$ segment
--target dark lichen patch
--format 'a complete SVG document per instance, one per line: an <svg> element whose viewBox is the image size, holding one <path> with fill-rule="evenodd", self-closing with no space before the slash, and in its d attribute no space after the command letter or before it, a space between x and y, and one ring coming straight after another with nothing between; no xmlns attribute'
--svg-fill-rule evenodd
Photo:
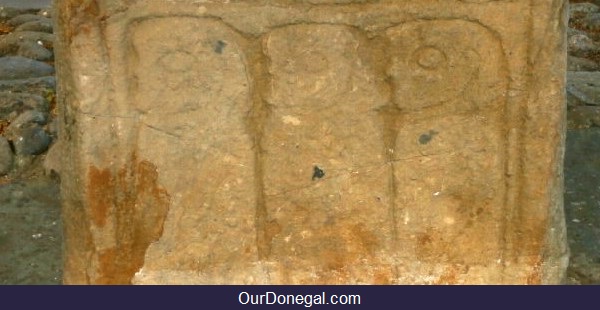
<svg viewBox="0 0 600 310"><path fill-rule="evenodd" d="M434 131L435 130L431 130L427 133L421 134L418 140L420 144L425 145L423 144L428 144L438 132Z"/></svg>
<svg viewBox="0 0 600 310"><path fill-rule="evenodd" d="M325 176L325 172L317 166L314 166L313 169L313 173L312 178L313 182L314 180L323 178Z"/></svg>
<svg viewBox="0 0 600 310"><path fill-rule="evenodd" d="M214 48L214 52L218 54L222 54L222 53L224 49L227 45L227 43L221 40L218 40L215 44Z"/></svg>

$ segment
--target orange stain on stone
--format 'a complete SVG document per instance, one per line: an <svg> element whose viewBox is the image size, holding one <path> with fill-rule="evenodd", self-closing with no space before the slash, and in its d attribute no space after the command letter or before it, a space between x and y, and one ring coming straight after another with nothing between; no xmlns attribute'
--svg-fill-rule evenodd
<svg viewBox="0 0 600 310"><path fill-rule="evenodd" d="M532 266L532 270L528 276L526 282L529 285L538 285L542 283L542 274L541 270L542 262L542 258L539 256L534 256L534 257L530 259L529 267L530 266Z"/></svg>
<svg viewBox="0 0 600 310"><path fill-rule="evenodd" d="M459 276L467 273L469 268L468 266L450 265L449 264L444 272L436 282L435 284L438 285L443 284L448 285L459 284Z"/></svg>
<svg viewBox="0 0 600 310"><path fill-rule="evenodd" d="M122 281L118 281L115 277L117 277L121 274L115 270L114 271L115 263L118 258L118 253L115 248L111 248L98 253L98 263L102 272L99 277L95 282L95 284L113 284L122 283Z"/></svg>
<svg viewBox="0 0 600 310"><path fill-rule="evenodd" d="M375 275L373 279L373 284L378 285L388 285L392 284L391 277L392 279L392 273L390 272L380 272L376 274Z"/></svg>
<svg viewBox="0 0 600 310"><path fill-rule="evenodd" d="M89 171L88 179L89 185L87 194L90 205L90 215L94 225L101 228L104 227L106 223L106 219L110 206L114 199L113 194L114 181L109 170L107 169L100 170L92 166Z"/></svg>
<svg viewBox="0 0 600 310"><path fill-rule="evenodd" d="M87 193L88 197L91 222L102 234L114 236L114 247L109 249L97 250L101 245L97 244L92 246L92 251L96 257L98 264L97 276L89 281L94 284L129 284L135 273L143 266L146 251L150 244L158 240L162 235L164 222L168 212L170 200L168 193L158 184L158 174L156 166L150 162L145 160L139 161L134 154L129 165L116 171L109 169L99 169L93 166L89 167Z"/></svg>
<svg viewBox="0 0 600 310"><path fill-rule="evenodd" d="M382 264L376 257L376 250L380 247L380 243L376 235L364 225L360 224L356 225L342 225L335 228L324 229L319 235L320 253L312 259L315 266L320 266L321 271L318 274L319 278L316 283L333 283L342 284L356 278L356 268L360 266L376 266ZM392 278L392 273L380 270L378 273L361 280L365 282L382 284L385 283L390 283Z"/></svg>

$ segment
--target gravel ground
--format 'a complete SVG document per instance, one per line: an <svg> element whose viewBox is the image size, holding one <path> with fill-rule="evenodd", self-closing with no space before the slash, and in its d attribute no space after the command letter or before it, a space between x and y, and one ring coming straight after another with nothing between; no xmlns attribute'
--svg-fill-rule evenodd
<svg viewBox="0 0 600 310"><path fill-rule="evenodd" d="M0 284L60 284L62 280L62 230L60 218L60 209L59 188L57 179L41 175L32 175L0 186L0 254Z"/></svg>
<svg viewBox="0 0 600 310"><path fill-rule="evenodd" d="M568 284L600 284L600 155L600 128L590 128L583 130L568 130L565 164L565 210L567 223L569 244L571 252L570 265L568 271Z"/></svg>

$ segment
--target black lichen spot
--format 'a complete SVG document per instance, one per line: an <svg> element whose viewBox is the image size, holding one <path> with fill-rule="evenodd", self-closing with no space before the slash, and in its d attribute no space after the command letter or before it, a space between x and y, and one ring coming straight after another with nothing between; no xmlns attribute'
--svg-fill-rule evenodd
<svg viewBox="0 0 600 310"><path fill-rule="evenodd" d="M227 43L221 40L218 40L215 45L214 50L215 53L222 54L224 48L226 47Z"/></svg>
<svg viewBox="0 0 600 310"><path fill-rule="evenodd" d="M324 177L325 176L325 172L317 166L314 166L313 170L313 174L312 178L313 182L315 179L320 179Z"/></svg>
<svg viewBox="0 0 600 310"><path fill-rule="evenodd" d="M11 150L13 154L16 154L16 149L13 141L12 140L8 140L8 143Z"/></svg>
<svg viewBox="0 0 600 310"><path fill-rule="evenodd" d="M420 136L418 140L420 144L425 144L429 143L432 139L434 135L438 134L438 132L431 130L430 129L429 133L425 133Z"/></svg>

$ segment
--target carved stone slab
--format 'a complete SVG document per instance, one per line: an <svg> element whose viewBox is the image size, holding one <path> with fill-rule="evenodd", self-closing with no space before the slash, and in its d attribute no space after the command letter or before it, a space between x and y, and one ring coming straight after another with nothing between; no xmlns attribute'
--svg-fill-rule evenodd
<svg viewBox="0 0 600 310"><path fill-rule="evenodd" d="M66 160L61 170L66 240L65 283L252 284L559 283L564 277L568 256L562 207L562 162L564 137L565 1L526 0L382 1L363 0L247 1L56 0L57 44L62 151Z"/></svg>

